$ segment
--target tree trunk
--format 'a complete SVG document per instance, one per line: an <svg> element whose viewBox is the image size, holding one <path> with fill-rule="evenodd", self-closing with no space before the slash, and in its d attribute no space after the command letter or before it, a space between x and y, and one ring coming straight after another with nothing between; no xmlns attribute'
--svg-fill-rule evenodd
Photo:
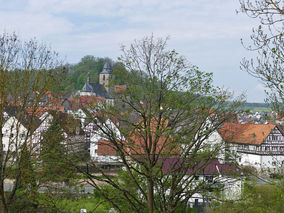
<svg viewBox="0 0 284 213"><path fill-rule="evenodd" d="M4 204L2 209L3 211L1 212L5 213L9 213L9 209L6 203L5 206Z"/></svg>
<svg viewBox="0 0 284 213"><path fill-rule="evenodd" d="M148 213L153 213L154 207L154 202L153 187L153 183L152 179L148 178L147 182L148 192L147 202L148 206Z"/></svg>

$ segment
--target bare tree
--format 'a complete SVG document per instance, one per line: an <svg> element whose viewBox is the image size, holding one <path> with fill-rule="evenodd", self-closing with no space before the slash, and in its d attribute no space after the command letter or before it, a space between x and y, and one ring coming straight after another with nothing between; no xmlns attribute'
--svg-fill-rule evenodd
<svg viewBox="0 0 284 213"><path fill-rule="evenodd" d="M186 60L173 50L167 50L167 39L156 39L152 36L134 42L129 48L122 47L123 55L119 58L128 71L121 76L127 82L127 89L120 94L114 106L106 105L101 106L99 112L89 117L95 123L97 132L104 140L99 141L99 145L107 147L115 152L118 157L117 162L123 165L120 176L114 176L105 171L96 161L89 163L88 168L96 168L102 175L96 175L89 171L83 171L91 185L120 212L128 211L143 212L166 212L185 211L187 203L194 193L205 191L208 186L205 182L195 182L194 177L214 159L222 156L223 143L209 144L205 142L209 136L231 117L230 110L234 111L240 102L227 102L230 97L225 91L218 90L212 86L212 74L199 71L197 67L189 64ZM101 183L107 183L106 187L102 187ZM111 120L117 125L111 125Z"/></svg>
<svg viewBox="0 0 284 213"><path fill-rule="evenodd" d="M45 45L40 43L34 39L22 42L16 34L3 34L0 36L0 126L1 130L0 139L0 182L1 212L11 212L16 199L19 189L23 189L26 193L36 183L32 178L32 160L37 152L36 149L37 145L34 133L39 123L36 115L39 109L50 106L48 92L58 80L62 69L61 62L58 58L58 54Z"/></svg>
<svg viewBox="0 0 284 213"><path fill-rule="evenodd" d="M262 81L268 89L269 101L273 102L279 111L283 112L283 106L284 96L283 92L284 82L284 73L283 69L284 53L284 3L280 0L240 0L241 12L246 13L251 18L259 19L260 25L252 30L251 38L252 44L250 45L244 45L248 50L257 51L258 55L256 59L246 60L245 58L241 63L241 68Z"/></svg>

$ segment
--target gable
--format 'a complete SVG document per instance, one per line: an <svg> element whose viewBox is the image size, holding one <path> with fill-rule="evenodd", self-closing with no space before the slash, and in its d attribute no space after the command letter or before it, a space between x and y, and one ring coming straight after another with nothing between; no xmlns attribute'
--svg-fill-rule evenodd
<svg viewBox="0 0 284 213"><path fill-rule="evenodd" d="M251 123L243 124L229 123L225 123L223 127L219 131L222 137L226 142L233 143L247 144L258 145L262 144L268 136L276 126L277 125L271 124L255 124Z"/></svg>
<svg viewBox="0 0 284 213"><path fill-rule="evenodd" d="M275 127L266 138L265 141L265 143L284 143L284 135L282 130L281 127L277 126L275 126Z"/></svg>

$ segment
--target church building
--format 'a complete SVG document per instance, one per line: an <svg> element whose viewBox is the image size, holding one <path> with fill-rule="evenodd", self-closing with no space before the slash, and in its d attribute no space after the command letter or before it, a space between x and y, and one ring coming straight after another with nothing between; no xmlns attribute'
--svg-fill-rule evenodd
<svg viewBox="0 0 284 213"><path fill-rule="evenodd" d="M110 85L109 85L112 78L112 69L109 63L106 62L104 65L102 72L99 75L99 83L92 83L90 80L90 75L88 72L88 77L86 82L83 87L82 90L78 91L78 92L80 96L89 96L102 97L106 99L112 99L111 96L111 90Z"/></svg>

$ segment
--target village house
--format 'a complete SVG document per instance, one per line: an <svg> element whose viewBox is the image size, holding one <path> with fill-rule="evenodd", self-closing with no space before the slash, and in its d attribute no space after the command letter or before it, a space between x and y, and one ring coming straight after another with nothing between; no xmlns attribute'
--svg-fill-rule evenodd
<svg viewBox="0 0 284 213"><path fill-rule="evenodd" d="M236 156L238 161L242 165L249 166L253 166L259 169L264 168L276 169L283 167L284 157L284 132L281 126L270 123L266 124L258 124L248 123L244 124L230 123L225 123L223 127L219 131L223 139L227 144L227 149L231 154Z"/></svg>
<svg viewBox="0 0 284 213"><path fill-rule="evenodd" d="M242 192L243 178L243 174L241 170L234 164L228 163L223 163L216 159L212 159L212 160L201 162L193 167L193 168L186 164L182 166L186 169L186 173L183 178L184 180L193 178L192 182L188 186L188 190L190 191L196 188L196 191L191 197L188 201L188 205L192 207L196 207L203 206L211 202L215 199L230 200L236 200L240 198ZM168 158L163 160L163 172L167 175L171 175L171 171L173 170L176 172L178 165L182 165L181 163L176 163L184 161L180 158ZM219 198L213 193L219 191ZM183 171L183 168L180 169Z"/></svg>
<svg viewBox="0 0 284 213"><path fill-rule="evenodd" d="M119 130L115 124L111 119L109 119L101 125L102 130L96 127L98 126L96 125L92 122L91 121L87 127L91 127L94 131L90 130L89 132L90 136L90 153L91 159L100 162L110 163L114 163L119 161L116 150L109 141L109 136L108 138L107 134L112 135L119 141L123 141L124 139ZM99 118L98 117L98 122L100 122Z"/></svg>
<svg viewBox="0 0 284 213"><path fill-rule="evenodd" d="M17 152L23 148L22 146L24 145L28 148L30 148L34 153L35 149L33 145L33 136L36 130L40 124L40 120L34 115L30 115L18 107L11 106L5 108L4 119L4 123L1 130L3 151L8 152Z"/></svg>

